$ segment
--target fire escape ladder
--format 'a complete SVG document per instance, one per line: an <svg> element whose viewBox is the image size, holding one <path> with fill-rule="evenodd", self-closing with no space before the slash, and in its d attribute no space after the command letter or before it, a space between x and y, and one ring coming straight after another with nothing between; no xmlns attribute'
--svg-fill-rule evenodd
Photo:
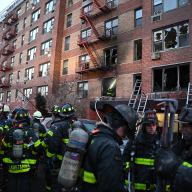
<svg viewBox="0 0 192 192"><path fill-rule="evenodd" d="M96 36L98 39L100 36L100 35L96 28L91 20L86 14L82 13L81 19L85 20L90 26L93 31L93 32Z"/></svg>
<svg viewBox="0 0 192 192"><path fill-rule="evenodd" d="M83 43L83 46L86 50L89 55L91 60L95 67L99 66L98 65L98 63L90 47L89 47L88 43Z"/></svg>
<svg viewBox="0 0 192 192"><path fill-rule="evenodd" d="M100 5L101 4L97 1L99 0L93 0L95 4L101 11L105 13L106 12L110 12L110 8L105 4L104 6Z"/></svg>

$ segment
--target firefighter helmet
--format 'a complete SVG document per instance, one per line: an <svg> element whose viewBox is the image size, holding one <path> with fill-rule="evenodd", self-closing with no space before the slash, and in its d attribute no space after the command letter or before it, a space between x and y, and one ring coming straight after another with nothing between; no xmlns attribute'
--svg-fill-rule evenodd
<svg viewBox="0 0 192 192"><path fill-rule="evenodd" d="M64 117L70 117L74 115L75 111L74 107L69 103L65 103L61 108L61 110L59 114L59 116Z"/></svg>
<svg viewBox="0 0 192 192"><path fill-rule="evenodd" d="M37 119L42 119L43 117L41 112L40 111L36 111L33 113L33 117Z"/></svg>
<svg viewBox="0 0 192 192"><path fill-rule="evenodd" d="M27 110L22 108L16 108L13 112L14 116L13 117L13 121L17 123L20 123L25 122L29 123L30 117L29 119L29 114Z"/></svg>
<svg viewBox="0 0 192 192"><path fill-rule="evenodd" d="M143 124L150 124L151 123L158 124L158 118L156 114L156 111L154 110L148 109L150 110L147 110L144 114L144 116L141 122Z"/></svg>
<svg viewBox="0 0 192 192"><path fill-rule="evenodd" d="M180 114L178 120L180 121L178 122L185 123L192 123L192 108L186 107L184 107Z"/></svg>

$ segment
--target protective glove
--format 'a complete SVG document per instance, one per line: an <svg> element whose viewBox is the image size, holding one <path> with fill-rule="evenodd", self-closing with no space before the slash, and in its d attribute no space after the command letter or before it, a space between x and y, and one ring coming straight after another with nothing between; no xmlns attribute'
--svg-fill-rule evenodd
<svg viewBox="0 0 192 192"><path fill-rule="evenodd" d="M172 151L168 150L160 149L157 153L156 157L155 158L155 168L158 176L164 179L172 179L174 178L178 168L181 163L181 162Z"/></svg>

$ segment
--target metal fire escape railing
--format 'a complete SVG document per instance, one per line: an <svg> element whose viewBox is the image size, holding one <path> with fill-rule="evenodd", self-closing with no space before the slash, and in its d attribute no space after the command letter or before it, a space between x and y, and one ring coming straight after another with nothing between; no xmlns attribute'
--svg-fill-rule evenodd
<svg viewBox="0 0 192 192"><path fill-rule="evenodd" d="M18 6L26 0L16 0L14 1L8 6L0 12L0 22L1 22L7 17L8 17L11 12Z"/></svg>
<svg viewBox="0 0 192 192"><path fill-rule="evenodd" d="M92 43L95 41L91 41L92 39L92 37L88 37L83 39L80 37L78 43L78 45L84 48L90 57L90 59L95 69L99 67L101 67L99 63L103 61L100 57L95 48L94 48ZM108 39L104 31L104 27L103 26L103 31L101 32L97 29L92 21L91 14L91 12L95 9L91 8L93 9L88 11L90 12L86 12L85 13L84 8L82 8L80 18L86 22L91 28L93 33L96 37L97 40L102 40L109 39L109 36ZM115 4L111 3L105 3L104 5L97 0L93 0L93 2L96 6L101 12L106 13L110 12L111 10L115 8Z"/></svg>

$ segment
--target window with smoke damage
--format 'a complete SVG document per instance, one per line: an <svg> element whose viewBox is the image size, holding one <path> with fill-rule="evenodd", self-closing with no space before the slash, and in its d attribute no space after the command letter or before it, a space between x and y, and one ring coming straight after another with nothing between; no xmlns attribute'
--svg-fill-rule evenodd
<svg viewBox="0 0 192 192"><path fill-rule="evenodd" d="M102 96L105 96L116 97L116 78L114 77L110 77L112 78L104 78L102 82Z"/></svg>
<svg viewBox="0 0 192 192"><path fill-rule="evenodd" d="M113 48L108 48L104 50L104 66L108 67L113 66L117 64L117 54L118 56L117 51L117 47L111 47Z"/></svg>
<svg viewBox="0 0 192 192"><path fill-rule="evenodd" d="M88 82L86 81L82 82L78 82L77 87L77 94L79 98L87 98L88 96Z"/></svg>
<svg viewBox="0 0 192 192"><path fill-rule="evenodd" d="M173 91L186 90L188 86L189 80L189 73L190 69L189 64L184 64L180 65L175 65L166 67L158 68L157 68L153 70L153 90L154 92L169 91Z"/></svg>
<svg viewBox="0 0 192 192"><path fill-rule="evenodd" d="M183 22L185 23L180 23L180 24L169 27L156 31L154 31L153 36L153 48L154 52L157 52L166 50L173 49L181 47L184 47L189 45L189 26L188 22Z"/></svg>

